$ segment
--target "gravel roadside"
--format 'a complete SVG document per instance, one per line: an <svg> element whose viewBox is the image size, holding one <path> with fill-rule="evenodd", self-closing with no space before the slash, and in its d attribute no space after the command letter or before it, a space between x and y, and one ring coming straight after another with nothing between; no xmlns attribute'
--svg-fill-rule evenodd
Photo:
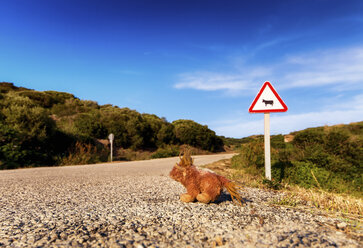
<svg viewBox="0 0 363 248"><path fill-rule="evenodd" d="M185 204L179 201L179 196L185 189L178 183L170 179L167 175L178 158L170 158L145 161L91 165L47 168L40 168L0 171L0 247L165 247L211 247L215 246L234 247L357 247L362 246L362 242L350 238L345 232L328 227L337 224L336 219L309 213L305 211L274 206L267 204L280 194L247 187L241 194L247 202L247 206L241 207L232 203L228 194L223 194L218 203L206 205L198 203ZM231 153L222 155L194 156L195 164L200 165L231 157Z"/></svg>

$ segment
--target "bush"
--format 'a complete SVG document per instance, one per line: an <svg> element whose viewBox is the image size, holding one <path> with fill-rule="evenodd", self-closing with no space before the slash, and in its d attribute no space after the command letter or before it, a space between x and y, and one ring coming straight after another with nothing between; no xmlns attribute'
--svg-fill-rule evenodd
<svg viewBox="0 0 363 248"><path fill-rule="evenodd" d="M325 144L325 149L330 153L337 155L343 155L345 152L347 148L347 145L349 141L349 135L347 132L335 130L330 132L326 135Z"/></svg>
<svg viewBox="0 0 363 248"><path fill-rule="evenodd" d="M286 174L286 180L288 183L295 184L299 185L306 188L317 187L318 187L318 185L314 179L311 171L314 169L317 169L315 165L313 163L305 162L300 162L296 161L298 162L293 162L293 166L289 168Z"/></svg>
<svg viewBox="0 0 363 248"><path fill-rule="evenodd" d="M172 124L168 123L163 124L157 133L157 146L161 146L164 144L175 144L177 143L177 139L175 133L175 128Z"/></svg>
<svg viewBox="0 0 363 248"><path fill-rule="evenodd" d="M264 167L264 144L262 141L258 140L254 140L254 141L242 145L241 149L240 154L233 157L232 160L232 166L235 168L247 168L254 167L254 169L260 169Z"/></svg>
<svg viewBox="0 0 363 248"><path fill-rule="evenodd" d="M179 154L179 147L177 146L168 146L164 148L158 148L156 152L151 155L151 158L155 159L156 158L164 158L178 156Z"/></svg>
<svg viewBox="0 0 363 248"><path fill-rule="evenodd" d="M22 149L20 137L21 137L17 131L7 125L0 123L0 158L1 164L0 169L13 169L18 167L20 163L24 161L26 156L26 151Z"/></svg>
<svg viewBox="0 0 363 248"><path fill-rule="evenodd" d="M0 161L2 161L1 169L7 169L30 166L50 165L54 162L52 156L54 154L51 145L47 144L48 140L43 137L31 136L31 134L25 132L21 132L7 125L1 124L0 127Z"/></svg>
<svg viewBox="0 0 363 248"><path fill-rule="evenodd" d="M230 138L222 136L219 137L223 140L224 145L235 149L239 147L243 144L248 143L254 140L252 137L247 137L239 139L234 138Z"/></svg>
<svg viewBox="0 0 363 248"><path fill-rule="evenodd" d="M131 148L135 150L137 149L155 147L152 141L152 130L148 122L143 118L141 114L133 110L126 108L120 109L120 108L108 106L104 108L100 111L101 119L103 124L107 129L109 133L113 133L115 136L115 146L126 148Z"/></svg>
<svg viewBox="0 0 363 248"><path fill-rule="evenodd" d="M278 149L282 149L286 147L286 145L284 141L284 136L280 134L281 135L275 135L271 136L270 143L272 148Z"/></svg>
<svg viewBox="0 0 363 248"><path fill-rule="evenodd" d="M72 94L64 92L50 91L44 91L45 94L51 97L54 103L57 104L63 104L69 99L76 99L76 97Z"/></svg>
<svg viewBox="0 0 363 248"><path fill-rule="evenodd" d="M27 97L32 100L35 104L44 108L50 108L55 102L53 98L47 94L43 92L31 91L23 91L19 93L20 96Z"/></svg>
<svg viewBox="0 0 363 248"><path fill-rule="evenodd" d="M1 128L0 157L2 168L13 168L30 166L53 165L55 162L55 157L64 152L68 147L71 142L71 138L59 131L54 120L49 117L49 111L38 104L28 97L20 94L24 91L16 92L9 91L0 103L1 109L0 115L2 122Z"/></svg>
<svg viewBox="0 0 363 248"><path fill-rule="evenodd" d="M74 123L74 127L76 128L77 134L85 136L92 137L100 139L104 139L108 137L107 136L108 132L106 128L100 120L100 116L96 114L95 115L89 114L80 114L75 118Z"/></svg>
<svg viewBox="0 0 363 248"><path fill-rule="evenodd" d="M206 126L201 125L191 120L177 120L172 123L175 128L175 135L179 142L183 144L187 144L192 146L213 152L222 151L223 149L223 142L220 137L216 136L215 132L211 130Z"/></svg>
<svg viewBox="0 0 363 248"><path fill-rule="evenodd" d="M322 130L320 129L306 129L296 134L293 140L293 144L297 147L303 149L312 145L320 144L324 144L324 134Z"/></svg>
<svg viewBox="0 0 363 248"><path fill-rule="evenodd" d="M14 86L14 84L13 83L5 82L0 82L0 93L5 93L13 91L25 90L29 90L27 89L22 87L18 87Z"/></svg>
<svg viewBox="0 0 363 248"><path fill-rule="evenodd" d="M277 182L286 182L290 184L295 184L307 188L313 187L322 189L333 192L344 192L362 194L363 174L361 163L363 155L362 139L363 133L360 133L356 130L362 130L360 124L353 124L354 128L350 128L350 125L331 127L311 128L296 133L293 142L285 144L282 143L282 136L278 135L271 138L272 178ZM250 143L243 144L239 155L232 158L232 166L238 169L242 169L247 172L256 175L263 175L264 171L264 149L262 139L254 138Z"/></svg>
<svg viewBox="0 0 363 248"><path fill-rule="evenodd" d="M72 165L91 164L99 162L106 162L108 156L106 151L104 150L100 151L100 149L93 145L89 143L85 143L77 142L76 143L73 147L68 150L68 155L59 158L58 163L60 165Z"/></svg>

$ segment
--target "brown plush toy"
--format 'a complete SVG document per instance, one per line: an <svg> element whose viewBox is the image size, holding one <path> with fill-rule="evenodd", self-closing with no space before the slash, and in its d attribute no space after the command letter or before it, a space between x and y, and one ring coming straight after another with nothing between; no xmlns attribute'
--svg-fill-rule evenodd
<svg viewBox="0 0 363 248"><path fill-rule="evenodd" d="M241 187L230 181L224 177L211 172L200 170L196 168L193 164L193 160L191 156L189 150L185 150L183 157L180 157L180 162L176 164L173 168L170 173L170 177L176 181L180 182L186 189L187 193L181 195L180 200L184 202L193 202L196 200L203 203L208 203L213 202L218 199L224 187L231 194L232 200L242 205L244 202L242 198L237 191Z"/></svg>

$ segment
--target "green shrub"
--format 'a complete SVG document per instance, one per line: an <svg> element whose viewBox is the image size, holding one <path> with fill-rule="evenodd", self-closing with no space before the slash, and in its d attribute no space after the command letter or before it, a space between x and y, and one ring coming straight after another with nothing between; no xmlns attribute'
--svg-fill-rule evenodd
<svg viewBox="0 0 363 248"><path fill-rule="evenodd" d="M48 112L43 109L44 108L36 107L31 108L24 106L18 106L10 106L3 111L3 113L5 116L5 122L19 132L20 132L32 137L37 137L37 139L44 140L49 136L55 127L54 121L48 116Z"/></svg>
<svg viewBox="0 0 363 248"><path fill-rule="evenodd" d="M74 127L76 128L77 134L85 136L94 137L94 138L103 139L107 138L108 132L106 128L100 120L100 116L96 114L80 114L75 118L74 123Z"/></svg>
<svg viewBox="0 0 363 248"><path fill-rule="evenodd" d="M159 147L163 145L164 144L175 144L177 143L177 139L175 135L175 128L172 124L168 123L163 124L157 133L157 141L156 143Z"/></svg>
<svg viewBox="0 0 363 248"><path fill-rule="evenodd" d="M44 91L45 94L51 97L54 103L57 104L63 104L69 99L76 99L76 97L72 94L64 92L50 91Z"/></svg>
<svg viewBox="0 0 363 248"><path fill-rule="evenodd" d="M293 140L293 144L297 147L303 149L309 146L317 144L324 144L324 134L322 130L318 129L306 129L296 134Z"/></svg>
<svg viewBox="0 0 363 248"><path fill-rule="evenodd" d="M275 135L271 136L271 140L270 141L271 147L275 148L276 149L281 149L285 148L286 145L284 141L284 136L280 134L281 135Z"/></svg>
<svg viewBox="0 0 363 248"><path fill-rule="evenodd" d="M22 87L18 87L14 86L14 84L13 83L5 82L0 82L0 93L5 93L13 91L25 90L29 90L27 89Z"/></svg>
<svg viewBox="0 0 363 248"><path fill-rule="evenodd" d="M232 168L239 169L245 168L247 167L243 161L241 154L241 153L237 155L234 155L231 159L231 164Z"/></svg>
<svg viewBox="0 0 363 248"><path fill-rule="evenodd" d="M246 168L255 167L255 169L262 168L264 167L264 143L261 141L257 140L253 140L253 141L249 143L243 144L239 155L234 156L232 159L232 167L237 168Z"/></svg>
<svg viewBox="0 0 363 248"><path fill-rule="evenodd" d="M348 132L352 134L352 135L356 135L361 137L362 139L363 131L363 122L360 122L356 123L352 123L348 125L344 126L344 128L348 130Z"/></svg>
<svg viewBox="0 0 363 248"><path fill-rule="evenodd" d="M52 145L48 143L49 139L45 137L43 131L38 138L37 133L22 132L5 124L0 124L0 159L2 162L2 169L7 169L20 167L33 166L50 165L54 163L52 156L54 153L52 149ZM35 132L34 129L31 130Z"/></svg>
<svg viewBox="0 0 363 248"><path fill-rule="evenodd" d="M329 167L329 165L332 161L332 157L330 153L326 152L323 145L318 143L319 144L311 144L310 146L306 146L304 149L304 157L299 160L304 161L309 161L319 166L320 167Z"/></svg>
<svg viewBox="0 0 363 248"><path fill-rule="evenodd" d="M53 98L47 94L43 92L33 91L23 91L19 93L20 96L27 97L31 100L36 104L44 108L50 108L55 102Z"/></svg>
<svg viewBox="0 0 363 248"><path fill-rule="evenodd" d="M286 172L287 182L292 184L296 184L306 188L316 187L318 186L312 175L311 170L316 169L315 165L309 162L301 162L295 161L297 162L292 162L293 166L289 168Z"/></svg>
<svg viewBox="0 0 363 248"><path fill-rule="evenodd" d="M25 91L16 92L10 91L6 95L0 102L0 116L2 121L1 130L0 157L2 168L13 168L31 166L51 165L55 163L55 157L64 151L70 143L70 139L63 139L66 135L59 131L54 120L49 117L49 111L38 104L28 97L20 94Z"/></svg>
<svg viewBox="0 0 363 248"><path fill-rule="evenodd" d="M271 176L276 182L280 182L287 177L287 171L293 166L291 162L289 161L278 161L276 162L272 162L271 169Z"/></svg>
<svg viewBox="0 0 363 248"><path fill-rule="evenodd" d="M143 118L141 114L133 110L126 108L121 109L116 107L109 107L101 109L100 113L102 122L107 129L109 133L113 133L115 136L115 146L126 148L130 148L135 150L145 148L155 147L153 140L154 135L151 128L149 123Z"/></svg>
<svg viewBox="0 0 363 248"><path fill-rule="evenodd" d="M220 137L223 141L223 143L227 146L231 146L238 147L242 145L243 144L251 142L253 140L255 140L251 137L245 137L240 139L224 137L225 136L220 136Z"/></svg>
<svg viewBox="0 0 363 248"><path fill-rule="evenodd" d="M106 162L107 160L107 153L103 148L101 152L100 149L93 145L89 143L85 143L77 142L74 146L69 149L67 155L59 158L58 160L58 164L61 165L91 164L99 162Z"/></svg>
<svg viewBox="0 0 363 248"><path fill-rule="evenodd" d="M74 115L78 113L77 108L78 110L78 104L76 100L72 99L68 99L64 104L60 103L54 105L51 110L52 113L59 117L70 116Z"/></svg>
<svg viewBox="0 0 363 248"><path fill-rule="evenodd" d="M26 107L30 108L37 107L37 104L33 101L27 97L19 95L19 94L14 92L10 92L5 95L1 102L2 110L3 111L7 109L8 107L13 106L17 106Z"/></svg>
<svg viewBox="0 0 363 248"><path fill-rule="evenodd" d="M201 125L191 120L177 120L172 123L175 128L175 135L179 142L183 144L187 144L192 146L213 152L215 152L223 150L223 142L220 137L216 136L215 132L211 130L205 125Z"/></svg>
<svg viewBox="0 0 363 248"><path fill-rule="evenodd" d="M282 187L281 183L275 180L273 180L263 179L262 181L262 185L263 184L267 187L274 190L278 190L282 188Z"/></svg>
<svg viewBox="0 0 363 248"><path fill-rule="evenodd" d="M0 123L0 160L2 163L0 169L10 169L17 168L21 162L25 161L26 155L26 151L22 149L21 145L20 134L15 130L7 125Z"/></svg>
<svg viewBox="0 0 363 248"><path fill-rule="evenodd" d="M344 154L347 147L347 145L349 141L349 133L342 131L344 130L337 131L339 130L333 130L335 131L331 131L326 135L325 144L325 149L330 153L337 155L342 155Z"/></svg>
<svg viewBox="0 0 363 248"><path fill-rule="evenodd" d="M179 147L177 146L168 146L164 148L158 148L156 152L151 155L151 158L155 159L156 158L162 158L178 156L179 154Z"/></svg>
<svg viewBox="0 0 363 248"><path fill-rule="evenodd" d="M271 167L272 178L277 182L285 182L291 184L295 184L307 188L315 187L332 192L343 192L362 195L363 175L362 159L363 155L363 144L362 139L363 135L362 122L349 125L344 125L333 127L327 127L311 128L293 133L295 136L293 142L282 144L283 137L279 135L271 137L271 155L272 169ZM242 169L246 172L256 175L264 175L264 149L262 139L254 138L248 143L243 144L239 155L232 158L232 166L238 169Z"/></svg>

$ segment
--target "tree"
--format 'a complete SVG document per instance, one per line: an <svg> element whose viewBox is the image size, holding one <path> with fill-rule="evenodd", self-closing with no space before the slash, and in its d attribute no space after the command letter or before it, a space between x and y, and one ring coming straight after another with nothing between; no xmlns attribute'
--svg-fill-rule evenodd
<svg viewBox="0 0 363 248"><path fill-rule="evenodd" d="M223 142L220 137L216 136L215 132L211 130L205 125L201 125L191 120L177 120L172 123L175 128L175 133L176 137L181 143L186 144L214 152L218 151L223 150Z"/></svg>
<svg viewBox="0 0 363 248"><path fill-rule="evenodd" d="M107 130L103 123L101 122L100 118L100 114L88 114L85 113L83 114L78 115L74 121L74 125L76 129L79 134L95 138L101 139L105 139L107 136Z"/></svg>

